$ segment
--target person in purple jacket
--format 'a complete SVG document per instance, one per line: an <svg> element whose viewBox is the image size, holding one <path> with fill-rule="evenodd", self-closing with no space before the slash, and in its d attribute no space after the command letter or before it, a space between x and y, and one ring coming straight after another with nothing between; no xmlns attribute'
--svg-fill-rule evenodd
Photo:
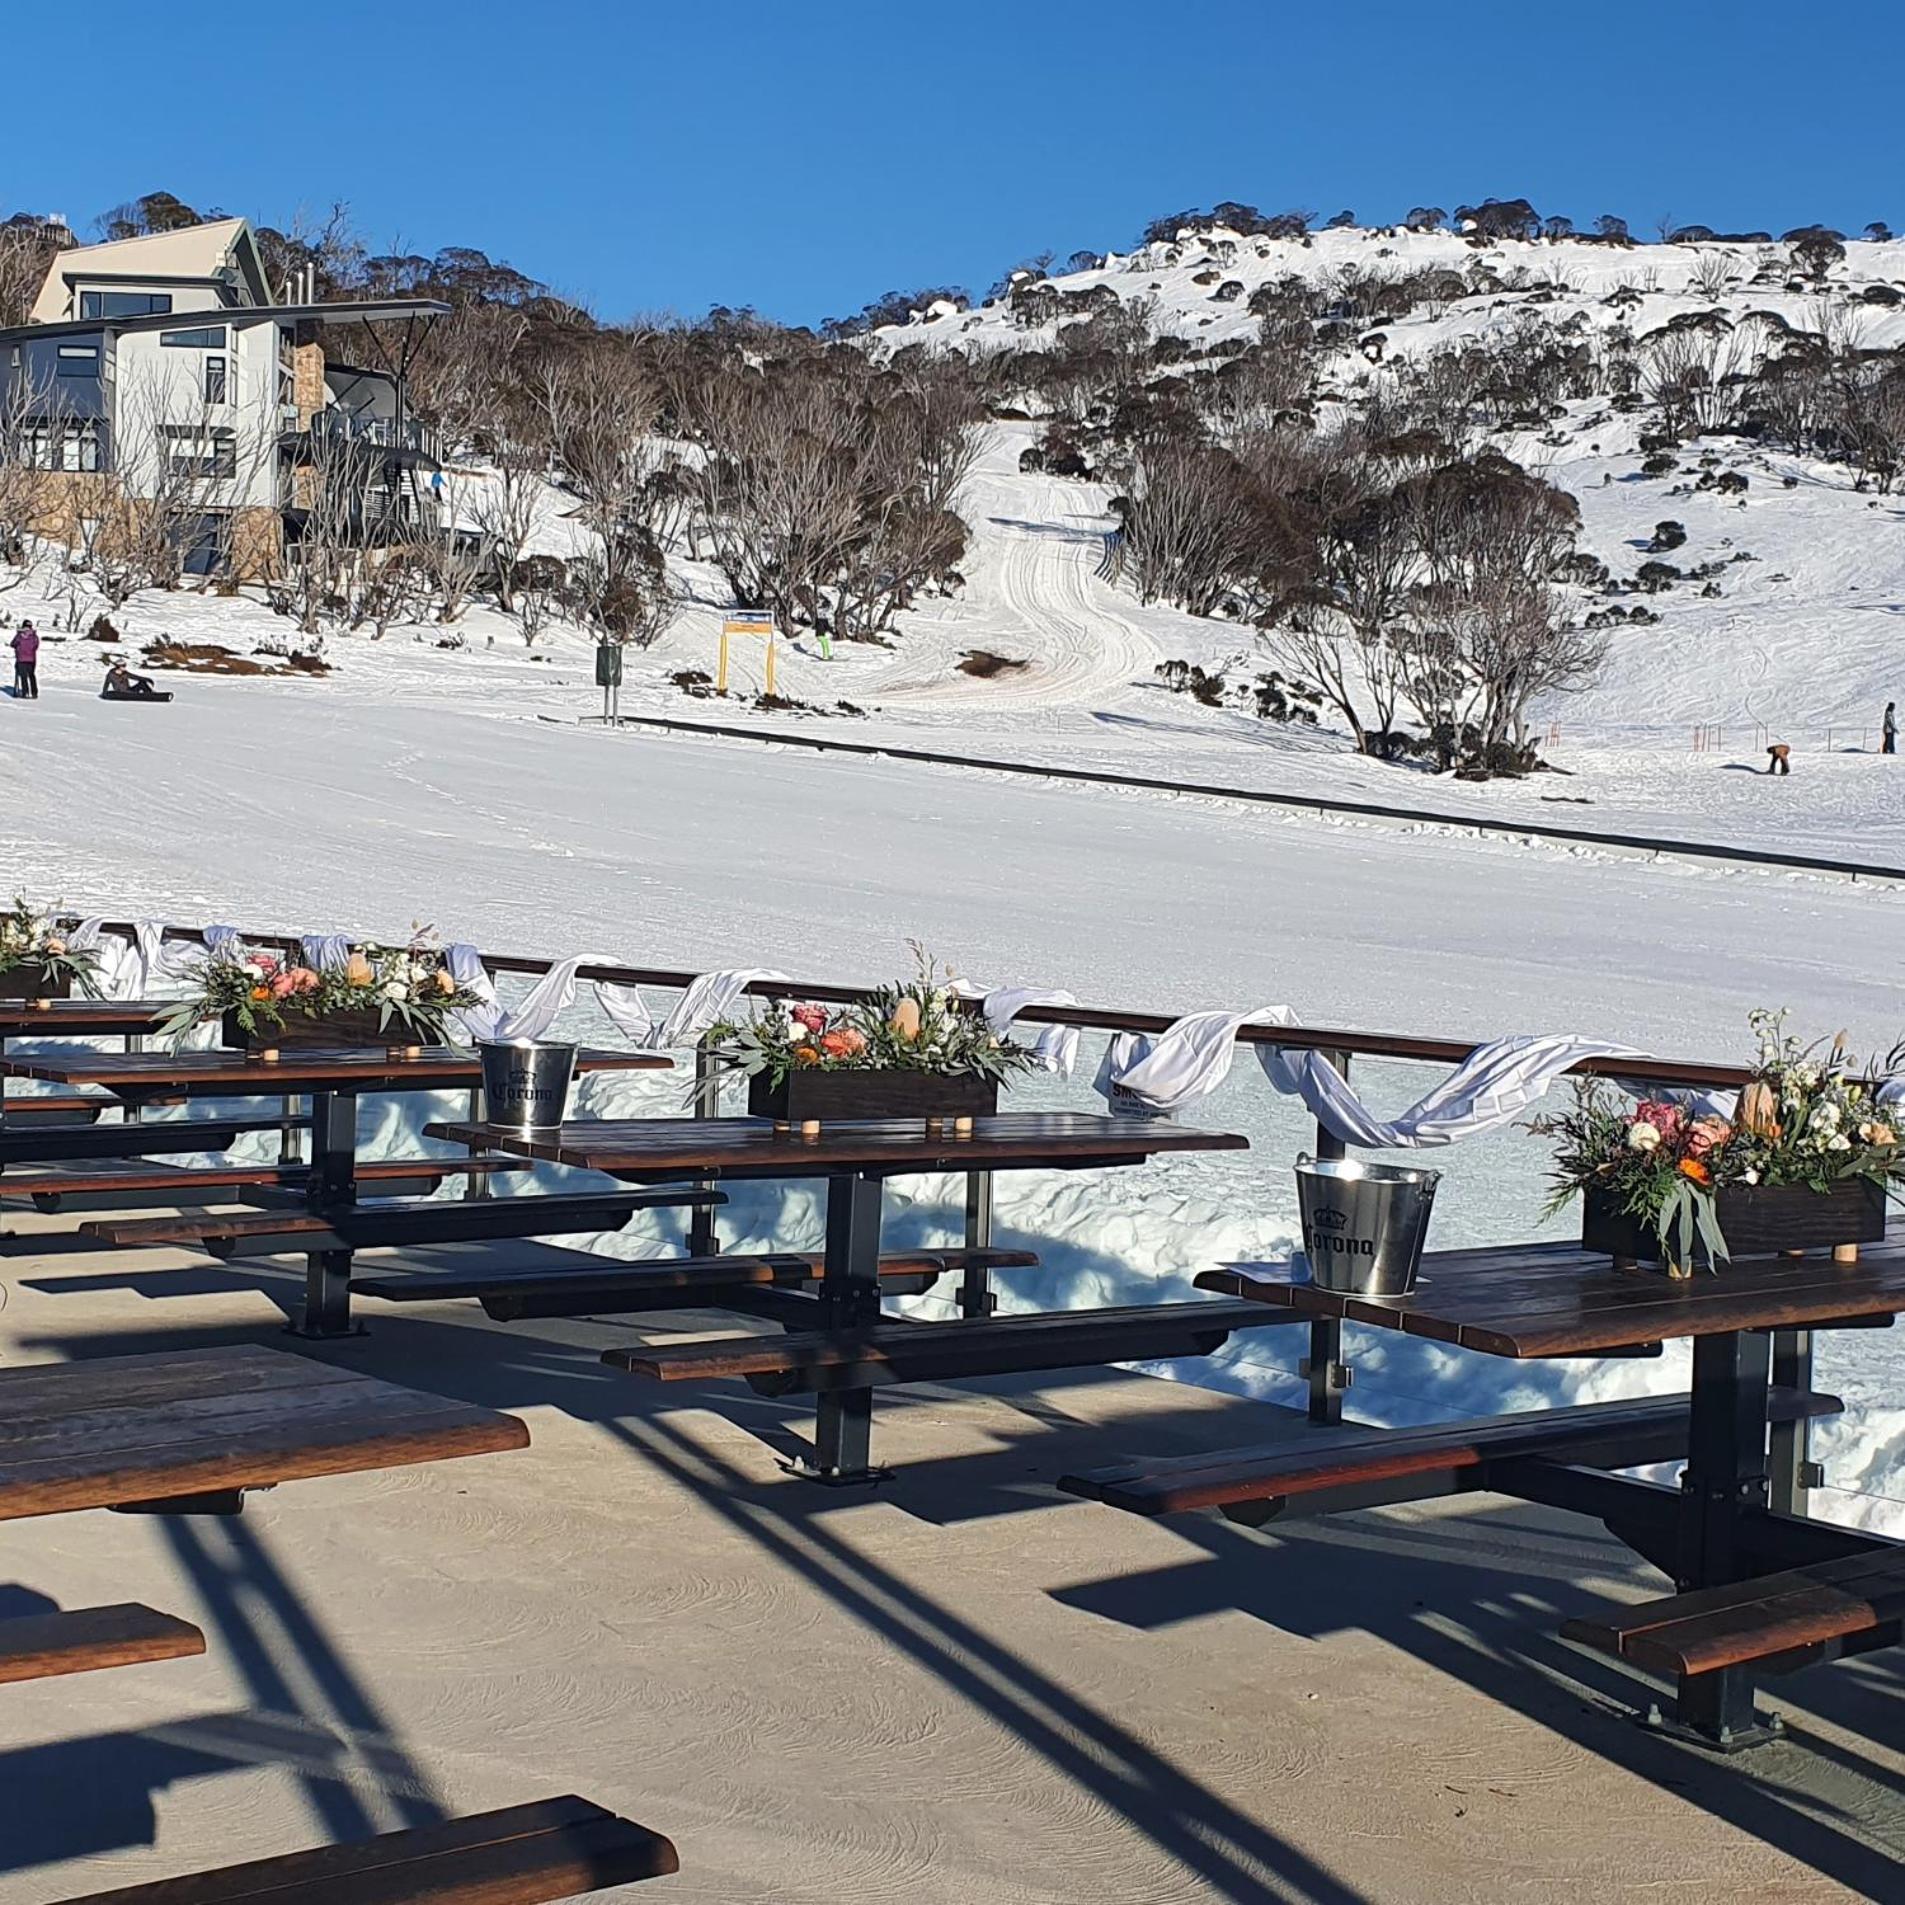
<svg viewBox="0 0 1905 1905"><path fill-rule="evenodd" d="M38 699L37 666L40 638L31 620L23 620L11 640L15 666L15 699Z"/></svg>

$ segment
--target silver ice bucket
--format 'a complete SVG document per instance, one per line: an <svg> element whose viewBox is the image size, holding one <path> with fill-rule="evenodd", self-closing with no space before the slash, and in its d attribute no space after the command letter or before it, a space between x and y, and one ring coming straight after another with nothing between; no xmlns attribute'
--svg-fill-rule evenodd
<svg viewBox="0 0 1905 1905"><path fill-rule="evenodd" d="M1321 1160L1305 1155L1296 1164L1302 1234L1313 1281L1320 1289L1382 1298L1407 1294L1415 1285L1440 1172L1370 1163L1357 1159Z"/></svg>
<svg viewBox="0 0 1905 1905"><path fill-rule="evenodd" d="M487 1123L520 1132L555 1128L564 1120L579 1047L572 1043L525 1040L479 1043Z"/></svg>

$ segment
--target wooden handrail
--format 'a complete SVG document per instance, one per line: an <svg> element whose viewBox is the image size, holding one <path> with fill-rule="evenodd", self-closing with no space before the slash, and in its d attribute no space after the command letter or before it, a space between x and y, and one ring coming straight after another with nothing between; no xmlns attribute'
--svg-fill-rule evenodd
<svg viewBox="0 0 1905 1905"><path fill-rule="evenodd" d="M1309 1026L1244 1026L1236 1033L1239 1043L1453 1065L1466 1060L1484 1042ZM1570 1068L1570 1073L1719 1089L1738 1089L1753 1075L1746 1068L1699 1061L1650 1058L1587 1059ZM1156 1034L1175 1022L1172 1015L1085 1006L1027 1008L1019 1018L1036 1024ZM872 997L872 989L827 983L760 981L746 987L746 996L771 999L788 998L850 1004ZM683 990L701 975L691 972L618 965L588 965L577 976L590 981ZM557 962L541 957L481 954L490 971L534 977L547 973ZM296 952L300 943L297 935L245 931L243 936L252 944ZM168 926L165 938L203 944L202 930ZM104 930L130 935L136 930L129 922L105 922Z"/></svg>

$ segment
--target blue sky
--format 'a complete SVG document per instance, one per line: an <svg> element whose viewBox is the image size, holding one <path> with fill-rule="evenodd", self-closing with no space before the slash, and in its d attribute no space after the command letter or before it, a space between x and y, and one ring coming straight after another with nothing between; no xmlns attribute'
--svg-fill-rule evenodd
<svg viewBox="0 0 1905 1905"><path fill-rule="evenodd" d="M85 74L85 85L9 83L0 210L63 211L81 230L107 205L155 188L274 224L342 198L378 249L474 245L612 316L747 303L796 323L851 311L887 289L956 282L977 292L1026 255L1128 245L1149 217L1226 198L1386 222L1415 204L1519 196L1583 222L1611 210L1648 235L1662 214L1723 229L1905 222L1902 0L1600 0L1583 9L1543 0L1096 0L965 0L958 5L610 0L328 0L318 9L95 0L84 32L56 8L20 8L6 27L12 73Z"/></svg>

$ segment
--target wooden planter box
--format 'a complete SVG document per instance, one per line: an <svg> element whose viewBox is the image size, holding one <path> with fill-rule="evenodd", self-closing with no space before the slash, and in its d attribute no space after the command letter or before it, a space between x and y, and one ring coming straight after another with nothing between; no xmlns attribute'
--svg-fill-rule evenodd
<svg viewBox="0 0 1905 1905"><path fill-rule="evenodd" d="M283 1026L247 1034L233 1013L226 1014L222 1025L222 1042L227 1046L253 1052L268 1050L403 1050L418 1042L402 1026L382 1027L377 1009L361 1009L318 1017L294 1010L285 1013Z"/></svg>
<svg viewBox="0 0 1905 1905"><path fill-rule="evenodd" d="M1882 1183L1856 1178L1841 1180L1825 1195L1800 1187L1730 1186L1716 1193L1716 1215L1733 1260L1823 1251L1884 1240L1886 1232L1886 1189ZM1621 1259L1658 1263L1661 1253L1654 1227L1623 1212L1612 1197L1589 1190L1584 1196L1582 1240L1584 1247ZM1695 1264L1700 1269L1712 1268L1704 1248L1696 1243Z"/></svg>
<svg viewBox="0 0 1905 1905"><path fill-rule="evenodd" d="M72 996L72 982L70 973L49 974L43 966L33 963L24 963L0 974L0 1000L66 999Z"/></svg>
<svg viewBox="0 0 1905 1905"><path fill-rule="evenodd" d="M809 1070L794 1071L777 1087L764 1073L749 1079L748 1113L783 1123L916 1120L988 1115L997 1111L999 1081L974 1074L940 1076L909 1070Z"/></svg>

